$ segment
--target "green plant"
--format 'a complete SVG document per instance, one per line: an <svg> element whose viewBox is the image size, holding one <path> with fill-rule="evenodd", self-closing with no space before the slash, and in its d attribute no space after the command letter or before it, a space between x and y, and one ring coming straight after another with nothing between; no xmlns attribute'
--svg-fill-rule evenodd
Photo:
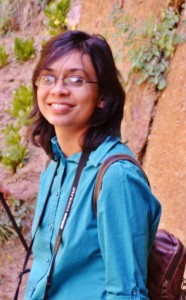
<svg viewBox="0 0 186 300"><path fill-rule="evenodd" d="M24 220L24 219L30 210L30 208L23 200L19 199L15 199L11 196L9 200L9 204L11 207L11 211L19 228L23 229L25 227ZM16 233L6 213L5 213L4 210L0 211L0 239L3 240L8 240L12 237L10 236L15 236Z"/></svg>
<svg viewBox="0 0 186 300"><path fill-rule="evenodd" d="M11 117L15 118L14 126L12 123L6 125L6 127L2 130L6 144L6 149L5 153L1 152L1 163L5 166L9 168L15 173L18 167L23 167L26 162L28 158L28 151L26 142L23 142L21 136L20 131L24 126L28 126L32 121L31 119L27 119L33 107L33 92L31 87L21 86L14 92L14 96L11 104L11 108L6 111Z"/></svg>
<svg viewBox="0 0 186 300"><path fill-rule="evenodd" d="M17 10L21 3L21 0L3 0L1 1L0 2L0 35L4 35L11 30L14 29L15 23L15 18Z"/></svg>
<svg viewBox="0 0 186 300"><path fill-rule="evenodd" d="M17 119L18 124L22 126L23 125L28 125L33 121L30 119L28 119L28 115L29 115L33 107L33 92L31 87L21 86L14 92L14 96L13 99L11 103L11 108L7 110L7 111L12 117Z"/></svg>
<svg viewBox="0 0 186 300"><path fill-rule="evenodd" d="M13 12L12 8L10 4L10 1L6 0L8 1L1 1L0 4L0 34L3 35L7 33L11 25L10 22L10 20L13 14Z"/></svg>
<svg viewBox="0 0 186 300"><path fill-rule="evenodd" d="M1 68L7 65L8 61L9 54L8 54L3 46L0 46L0 68Z"/></svg>
<svg viewBox="0 0 186 300"><path fill-rule="evenodd" d="M48 19L46 25L48 30L51 35L55 35L62 31L65 31L67 28L67 24L66 17L70 7L70 0L55 0L57 1L50 2L46 7L44 11L45 14Z"/></svg>
<svg viewBox="0 0 186 300"><path fill-rule="evenodd" d="M10 146L14 144L16 144L21 141L21 137L19 133L19 131L20 127L16 126L14 126L11 122L9 125L8 123L4 129L2 129L3 134L4 132L5 141L8 146Z"/></svg>
<svg viewBox="0 0 186 300"><path fill-rule="evenodd" d="M136 72L140 75L137 81L139 84L147 80L155 84L158 90L164 89L166 85L166 75L169 70L169 63L170 59L174 53L176 47L179 43L183 43L185 40L183 34L177 32L177 26L180 20L179 14L170 7L162 13L162 20L158 22L152 18L152 17L140 24L137 19L130 16L126 13L124 9L119 9L115 7L111 16L111 18L116 26L115 41L119 38L123 38L124 42L121 47L119 53L124 52L124 47L131 46L127 54L131 63L131 72L129 73L129 77Z"/></svg>
<svg viewBox="0 0 186 300"><path fill-rule="evenodd" d="M14 93L14 96L11 105L10 109L6 111L11 117L15 118L14 126L12 123L6 125L6 127L1 131L3 132L6 145L6 149L5 153L1 152L0 155L0 160L3 165L11 169L15 174L17 167L21 167L25 164L28 159L28 151L26 142L24 142L21 136L20 131L24 126L28 126L33 120L28 118L29 115L33 107L33 95L32 88L24 86L20 86Z"/></svg>
<svg viewBox="0 0 186 300"><path fill-rule="evenodd" d="M2 159L3 155L2 154L2 150L0 150L0 162Z"/></svg>
<svg viewBox="0 0 186 300"><path fill-rule="evenodd" d="M5 134L4 135L6 143L6 151L4 154L2 153L1 163L5 166L11 169L13 173L15 173L18 167L22 167L26 162L28 158L28 151L26 145L26 143L22 142L21 141L21 136L19 132L20 128L21 127L16 127L12 124L7 124L5 128L1 131Z"/></svg>
<svg viewBox="0 0 186 300"><path fill-rule="evenodd" d="M12 226L7 225L7 222L3 223L1 219L0 222L0 239L8 241L6 240L9 240L12 234L15 234L15 232L13 228L10 227Z"/></svg>
<svg viewBox="0 0 186 300"><path fill-rule="evenodd" d="M23 62L30 59L35 57L34 39L33 37L29 40L27 39L23 40L17 37L16 37L14 41L14 53L16 58L19 62Z"/></svg>

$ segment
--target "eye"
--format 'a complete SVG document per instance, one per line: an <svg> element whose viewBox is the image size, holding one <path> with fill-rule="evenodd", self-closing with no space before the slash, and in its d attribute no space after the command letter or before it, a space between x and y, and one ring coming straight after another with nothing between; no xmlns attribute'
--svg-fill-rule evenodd
<svg viewBox="0 0 186 300"><path fill-rule="evenodd" d="M82 86L84 84L84 80L82 78L75 76L71 76L73 77L65 78L64 80L64 84L66 84L66 86L76 86L74 87L78 86Z"/></svg>
<svg viewBox="0 0 186 300"><path fill-rule="evenodd" d="M41 75L39 79L38 84L40 86L52 86L55 82L55 77L51 75Z"/></svg>

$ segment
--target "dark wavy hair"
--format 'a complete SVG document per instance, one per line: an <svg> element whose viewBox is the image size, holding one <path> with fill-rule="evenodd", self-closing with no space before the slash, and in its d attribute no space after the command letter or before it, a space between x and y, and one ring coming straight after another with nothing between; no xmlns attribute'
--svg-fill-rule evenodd
<svg viewBox="0 0 186 300"><path fill-rule="evenodd" d="M99 90L103 104L103 108L96 108L91 121L91 125L84 135L82 146L83 151L91 151L97 148L104 140L109 135L113 137L120 135L120 126L123 115L123 110L125 98L125 93L119 80L119 74L116 68L111 50L107 42L102 36L93 34L93 35L80 31L77 30L73 31L68 31L52 38L46 43L41 53L41 57L36 66L33 74L32 81L34 93L34 106L31 115L35 121L33 125L32 137L32 141L37 147L42 147L50 158L54 159L52 150L51 139L55 134L54 126L49 123L40 112L37 100L37 87L35 83L42 70L49 66L54 62L64 55L70 52L77 51L82 55L87 54L90 58L96 72L98 83L99 81Z"/></svg>

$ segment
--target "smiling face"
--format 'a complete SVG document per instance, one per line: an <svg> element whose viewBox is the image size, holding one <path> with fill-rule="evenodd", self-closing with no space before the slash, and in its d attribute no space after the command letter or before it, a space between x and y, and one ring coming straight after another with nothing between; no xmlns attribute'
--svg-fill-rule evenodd
<svg viewBox="0 0 186 300"><path fill-rule="evenodd" d="M37 93L38 105L41 113L49 123L53 125L57 134L64 132L72 132L81 135L90 125L90 121L96 107L100 106L99 95L99 86L95 83L86 83L81 87L71 88L64 85L62 79L70 77L78 77L88 81L92 81L97 82L97 76L89 56L85 54L82 56L78 51L72 52L63 56L49 66L49 68L43 70L40 75L52 75L56 80L54 87L38 86Z"/></svg>

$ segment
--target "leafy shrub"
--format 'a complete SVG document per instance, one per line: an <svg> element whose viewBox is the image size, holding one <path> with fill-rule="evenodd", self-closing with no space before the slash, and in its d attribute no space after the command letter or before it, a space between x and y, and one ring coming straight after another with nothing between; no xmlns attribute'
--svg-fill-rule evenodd
<svg viewBox="0 0 186 300"><path fill-rule="evenodd" d="M0 20L0 35L3 35L8 32L10 24L9 26L9 23L8 18L5 16Z"/></svg>
<svg viewBox="0 0 186 300"><path fill-rule="evenodd" d="M24 201L20 199L15 199L11 196L9 200L9 203L11 207L11 211L19 228L21 229L25 227L24 219L30 210L30 207L28 207L28 204ZM6 213L5 213L4 210L0 211L0 239L3 240L9 240L11 237L12 236L16 235L16 233Z"/></svg>
<svg viewBox="0 0 186 300"><path fill-rule="evenodd" d="M34 39L33 37L29 40L27 39L23 40L17 37L16 37L14 41L14 53L16 58L19 62L23 62L30 59L35 57Z"/></svg>
<svg viewBox="0 0 186 300"><path fill-rule="evenodd" d="M9 0L5 1L0 1L0 34L3 35L7 33L8 32L11 25L10 20L13 14L13 11Z"/></svg>
<svg viewBox="0 0 186 300"><path fill-rule="evenodd" d="M2 131L4 134L7 148L5 154L2 155L1 162L3 165L11 169L13 173L15 173L17 169L17 167L22 167L26 162L28 158L28 151L26 145L26 143L21 142L21 136L19 132L20 127L16 127L12 124L7 124L5 128Z"/></svg>
<svg viewBox="0 0 186 300"><path fill-rule="evenodd" d="M8 110L7 111L10 115L11 117L16 118L19 125L28 125L32 122L28 117L33 107L33 92L31 87L21 86L14 92L14 96L11 104L11 108Z"/></svg>
<svg viewBox="0 0 186 300"><path fill-rule="evenodd" d="M0 162L2 159L3 155L2 154L2 150L0 150Z"/></svg>
<svg viewBox="0 0 186 300"><path fill-rule="evenodd" d="M12 234L15 234L15 232L13 228L9 225L8 224L7 225L8 221L7 219L4 223L1 218L0 221L0 239L8 241L6 240L9 240Z"/></svg>
<svg viewBox="0 0 186 300"><path fill-rule="evenodd" d="M16 16L19 6L20 8L21 2L23 0L3 0L1 1L0 2L0 35L4 35L11 30L15 29L13 28L18 24L14 24L16 23Z"/></svg>
<svg viewBox="0 0 186 300"><path fill-rule="evenodd" d="M147 80L155 84L158 90L164 89L166 85L166 75L169 70L169 63L170 59L174 53L176 47L179 43L183 43L185 39L183 34L177 32L177 25L180 20L180 16L170 7L162 13L162 20L159 22L150 18L146 21L140 24L137 19L126 14L125 10L120 10L115 6L111 17L116 27L117 31L115 35L115 40L116 42L125 35L125 41L120 51L124 52L123 47L130 46L130 49L127 54L131 62L131 71L129 74L129 78L134 73L139 73L140 75L137 81L139 84Z"/></svg>
<svg viewBox="0 0 186 300"><path fill-rule="evenodd" d="M0 46L0 68L2 68L2 67L7 65L8 61L9 54L7 53L6 52L5 48L2 46Z"/></svg>
<svg viewBox="0 0 186 300"><path fill-rule="evenodd" d="M69 10L70 6L70 0L55 0L57 1L50 2L47 6L44 11L45 14L48 19L46 25L48 30L51 35L55 35L62 31L65 31L67 28L66 16Z"/></svg>
<svg viewBox="0 0 186 300"><path fill-rule="evenodd" d="M1 131L4 133L4 137L6 144L6 149L5 153L1 152L1 163L5 166L9 168L15 173L18 167L23 167L26 162L28 158L28 151L26 142L23 142L21 137L20 130L25 126L29 125L33 121L27 118L31 111L33 107L33 95L32 88L26 87L21 85L14 93L13 101L12 102L11 107L7 112L11 117L15 118L15 126L11 123L6 125L6 127Z"/></svg>
<svg viewBox="0 0 186 300"><path fill-rule="evenodd" d="M21 139L21 137L19 133L19 131L20 127L16 126L14 126L11 122L9 125L8 123L4 129L2 129L2 131L4 134L6 145L9 146L19 143L20 143Z"/></svg>

